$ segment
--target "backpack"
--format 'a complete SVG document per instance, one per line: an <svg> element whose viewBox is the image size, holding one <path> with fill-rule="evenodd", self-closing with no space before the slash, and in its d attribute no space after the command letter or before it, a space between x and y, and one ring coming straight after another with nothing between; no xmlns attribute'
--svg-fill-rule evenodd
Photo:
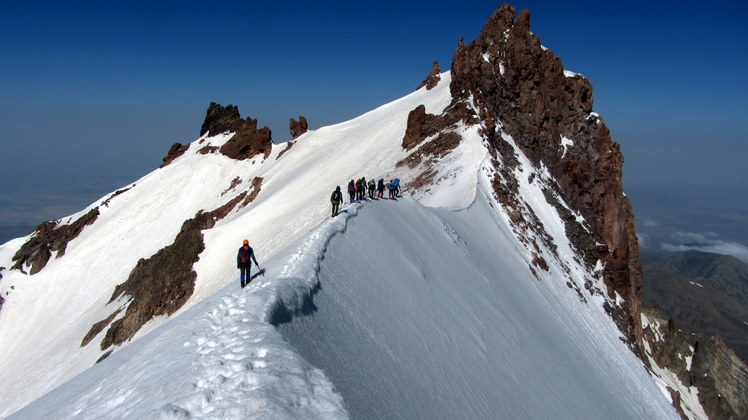
<svg viewBox="0 0 748 420"><path fill-rule="evenodd" d="M342 201L342 199L340 191L337 190L333 192L331 196L331 201L334 202Z"/></svg>
<svg viewBox="0 0 748 420"><path fill-rule="evenodd" d="M241 247L239 252L240 256L240 260L242 264L246 264L249 260L250 256L252 252L252 248L250 246L246 245Z"/></svg>

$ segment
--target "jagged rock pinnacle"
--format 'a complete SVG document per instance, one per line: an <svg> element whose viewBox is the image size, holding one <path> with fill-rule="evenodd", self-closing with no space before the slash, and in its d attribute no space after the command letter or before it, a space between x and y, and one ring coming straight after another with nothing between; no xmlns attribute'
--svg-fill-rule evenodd
<svg viewBox="0 0 748 420"><path fill-rule="evenodd" d="M293 118L290 118L289 127L289 131L293 139L297 138L308 131L308 126L306 118L300 115L298 121Z"/></svg>
<svg viewBox="0 0 748 420"><path fill-rule="evenodd" d="M593 99L591 83L582 76L565 73L560 59L541 45L538 37L530 31L530 13L523 9L515 19L515 8L505 3L494 12L474 41L467 45L460 41L453 57L451 89L454 105L472 101L478 109L488 145L498 157L508 153L505 143L496 128L511 136L534 165L545 165L558 183L558 192L565 202L582 215L590 226L580 227L570 216L566 223L570 238L589 267L601 260L605 268L604 279L611 295L617 293L626 302L620 307L608 308L636 352L641 355L642 331L639 316L641 304L641 272L638 261L638 251L631 207L622 190L622 156L619 145L612 141L608 129L596 113L592 112ZM510 206L516 193L507 186L496 195L505 199L505 205ZM561 146L561 138L574 139L574 147L568 150ZM502 189L498 181L494 187Z"/></svg>
<svg viewBox="0 0 748 420"><path fill-rule="evenodd" d="M429 74L425 80L420 84L416 90L421 89L424 85L429 90L433 89L439 83L440 79L440 74L441 72L439 68L439 62L435 60Z"/></svg>
<svg viewBox="0 0 748 420"><path fill-rule="evenodd" d="M242 120L237 106L233 105L228 105L224 107L214 102L211 102L206 113L205 119L201 127L200 132L201 136L208 132L211 135L216 135L228 131L234 132L238 131L242 124Z"/></svg>
<svg viewBox="0 0 748 420"><path fill-rule="evenodd" d="M270 154L272 143L271 130L267 127L257 128L257 120L249 118L241 119L237 106L233 105L222 106L212 101L206 113L206 117L201 128L201 136L205 134L216 135L227 132L236 133L220 149L220 153L237 160L249 159L257 155L262 154L266 157Z"/></svg>

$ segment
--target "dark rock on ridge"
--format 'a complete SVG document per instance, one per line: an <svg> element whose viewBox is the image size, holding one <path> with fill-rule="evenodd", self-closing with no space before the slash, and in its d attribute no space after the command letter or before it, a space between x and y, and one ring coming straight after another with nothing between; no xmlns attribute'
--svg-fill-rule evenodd
<svg viewBox="0 0 748 420"><path fill-rule="evenodd" d="M299 120L297 122L294 118L290 118L290 122L289 124L290 128L289 131L293 139L297 138L308 131L308 124L306 118L302 116L299 116Z"/></svg>
<svg viewBox="0 0 748 420"><path fill-rule="evenodd" d="M402 148L414 151L400 163L415 167L434 153L429 149L448 150L429 145L460 121L468 125L480 122L479 132L489 150L495 172L492 184L496 198L507 213L515 233L532 254L533 260L529 268L537 276L537 268L545 270L550 266L541 258L540 242L555 255L555 246L537 217L521 196L514 170L520 166L511 141L538 167L545 166L554 180L542 184L545 200L558 210L579 262L592 269L599 260L603 263L602 277L607 289L601 292L589 281L584 286L591 295L606 293L611 301L623 301L621 305L606 304L606 309L623 333L632 350L649 366L650 358L645 356L644 339L655 363L675 372L686 385L698 386L701 403L711 418L747 418L748 378L744 362L718 338L683 334L671 325L663 335L670 337L665 343L653 341L651 329L646 336L641 324L642 304L642 277L632 208L622 189L623 156L600 117L592 111L592 86L584 77L564 71L561 61L550 51L541 47L539 40L529 29L529 12L523 11L516 17L514 7L506 4L495 11L474 41L467 45L460 39L452 61L451 104L440 117L427 114L422 106L410 112ZM436 174L427 166L417 181L426 183ZM584 301L586 297L576 285L568 283ZM691 369L686 369L685 359L693 356ZM670 390L676 404L681 398L675 390Z"/></svg>
<svg viewBox="0 0 748 420"><path fill-rule="evenodd" d="M98 207L95 207L74 222L70 224L59 226L59 221L49 221L41 224L35 229L34 233L31 237L16 253L12 259L16 262L12 268L23 271L23 265L30 265L30 275L36 274L46 266L52 256L52 252L57 252L56 257L58 258L64 255L66 250L67 244L78 236L85 227L95 222L99 215Z"/></svg>
<svg viewBox="0 0 748 420"><path fill-rule="evenodd" d="M420 144L429 137L439 134L444 134L444 130L456 129L458 123L463 122L469 125L479 123L478 119L472 112L468 110L464 103L459 102L449 106L442 115L436 115L425 113L425 105L420 105L410 111L407 122L406 131L402 142L402 146L406 151L411 149ZM448 149L442 149L434 150L443 153L457 146L457 144L454 144Z"/></svg>
<svg viewBox="0 0 748 420"><path fill-rule="evenodd" d="M293 147L296 143L295 141L290 141L286 143L286 147L282 150L281 151L276 158L276 160L280 159L283 155Z"/></svg>
<svg viewBox="0 0 748 420"><path fill-rule="evenodd" d="M405 135L402 142L402 147L408 151L420 143L428 137L435 135L446 127L446 119L439 116L425 113L425 105L419 105L409 113Z"/></svg>
<svg viewBox="0 0 748 420"><path fill-rule="evenodd" d="M463 122L467 124L477 124L478 120L467 108L464 103L458 102L448 107L442 115L426 114L424 105L419 105L409 113L406 130L402 143L402 148L406 150L416 149L402 160L397 163L397 168L406 165L411 168L422 165L429 169L424 170L413 180L409 184L413 190L423 190L428 191L428 185L432 183L436 172L432 169L438 160L446 155L460 144L462 137L455 131L458 123ZM425 139L432 138L424 143Z"/></svg>
<svg viewBox="0 0 748 420"><path fill-rule="evenodd" d="M434 61L430 72L426 79L418 86L416 90L426 86L427 90L430 90L437 86L440 80L440 74L441 72L439 68L439 61Z"/></svg>
<svg viewBox="0 0 748 420"><path fill-rule="evenodd" d="M111 302L126 293L132 299L123 317L112 323L101 343L102 351L132 338L143 325L155 316L172 314L183 305L192 294L196 277L192 266L198 259L199 254L204 250L203 236L199 228L210 223L211 219L206 214L198 213L195 218L185 221L180 232L172 244L160 250L149 259L140 259L126 282L117 286L109 302ZM91 330L102 330L106 322L98 322ZM90 334L97 334L90 331L86 338L90 339Z"/></svg>
<svg viewBox="0 0 748 420"><path fill-rule="evenodd" d="M250 159L261 154L263 158L267 158L271 152L272 146L271 132L269 128L265 127L258 130L256 120L247 119L241 129L219 149L220 153L233 159L239 160Z"/></svg>
<svg viewBox="0 0 748 420"><path fill-rule="evenodd" d="M137 184L133 184L125 188L118 190L113 193L103 202L102 201L102 206L108 207L112 200L113 199L118 196L128 191L132 188Z"/></svg>
<svg viewBox="0 0 748 420"><path fill-rule="evenodd" d="M207 133L210 135L217 135L226 132L235 132L239 130L243 122L237 106L233 105L228 105L224 107L214 102L211 102L206 113L206 116L200 130L200 137Z"/></svg>
<svg viewBox="0 0 748 420"><path fill-rule="evenodd" d="M250 159L258 155L263 155L265 159L270 154L272 147L272 141L271 130L267 127L257 128L257 120L248 117L242 121L237 106L231 105L224 107L212 101L207 111L206 116L200 131L201 136L205 134L216 135L226 132L232 132L236 133L220 148L220 153L237 160Z"/></svg>
<svg viewBox="0 0 748 420"><path fill-rule="evenodd" d="M644 312L649 319L658 323L660 328L647 326L643 331L644 339L648 344L648 353L659 367L672 371L685 386L693 386L697 388L699 401L710 419L748 419L748 366L724 342L719 336L686 333L678 329L672 320L667 320L656 310L645 307ZM690 367L686 361L691 360Z"/></svg>
<svg viewBox="0 0 748 420"><path fill-rule="evenodd" d="M622 170L623 158L618 144L612 142L608 129L592 110L592 88L590 82L580 76L567 77L560 60L550 51L541 47L538 37L530 32L528 11L524 10L515 18L515 9L506 3L495 11L474 41L466 46L461 40L453 57L451 91L454 103L473 101L480 111L478 116L485 127L483 134L500 167L494 187L500 202L514 212L517 219L531 229L536 222L519 213L520 204L512 202L517 193L510 180L509 170L515 158L495 128L500 127L511 136L520 148L536 166L544 164L558 183L554 188L567 204L585 218L586 226L572 226L579 223L574 217L566 219L567 233L588 266L600 259L604 262L604 278L610 298L617 293L625 300L622 309L615 307L608 308L634 350L641 356L640 290L641 272L638 261L638 250L631 207L622 190ZM575 144L567 149L561 146L562 136L575 140Z"/></svg>
<svg viewBox="0 0 748 420"><path fill-rule="evenodd" d="M89 330L82 340L81 347L85 346L99 334L106 326L112 322L116 315L120 313L122 309L118 309L105 319L94 324Z"/></svg>
<svg viewBox="0 0 748 420"><path fill-rule="evenodd" d="M148 259L140 259L125 282L116 286L109 303L123 296L129 296L130 300L124 316L111 324L100 344L102 351L131 339L143 325L156 316L173 314L192 296L197 275L192 268L205 246L202 231L213 227L217 221L222 219L237 206L246 206L259 195L262 178L253 178L251 191L244 191L222 206L210 212L199 211L195 217L184 222L173 243L163 248ZM83 340L82 345L86 345L91 340L114 318L114 314L106 319L95 324Z"/></svg>
<svg viewBox="0 0 748 420"><path fill-rule="evenodd" d="M166 156L162 159L163 163L158 167L160 168L164 167L171 163L174 160L183 154L189 149L190 145L183 145L180 143L174 143L170 148Z"/></svg>

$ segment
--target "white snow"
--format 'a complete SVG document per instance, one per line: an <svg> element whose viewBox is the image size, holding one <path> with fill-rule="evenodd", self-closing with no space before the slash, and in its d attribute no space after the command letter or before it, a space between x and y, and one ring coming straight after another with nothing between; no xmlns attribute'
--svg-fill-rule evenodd
<svg viewBox="0 0 748 420"><path fill-rule="evenodd" d="M342 395L352 418L677 418L640 363L619 341L616 328L602 310L592 310L561 282L535 279L518 249L509 226L495 223L495 204L481 187L474 203L467 209L459 211L426 208L406 198L397 202L376 202L365 205L349 223L347 230L332 239L319 268L320 289L314 296L311 313L281 325L281 330L307 360L322 368Z"/></svg>
<svg viewBox="0 0 748 420"><path fill-rule="evenodd" d="M569 148L574 146L574 141L564 136L561 136L561 144L563 148L563 152L562 157L566 157L565 156Z"/></svg>
<svg viewBox="0 0 748 420"><path fill-rule="evenodd" d="M30 277L15 270L3 271L0 293L9 293L0 314L0 417L27 418L324 418L369 417L440 418L678 418L640 362L620 340L618 330L602 308L603 296L589 296L586 304L568 284L600 283L601 265L590 273L577 262L560 217L543 195L543 188L553 181L545 168L534 168L509 136L501 134L515 149L521 164L515 171L524 205L538 216L557 249L540 251L551 269L532 275L530 251L516 239L504 209L490 196L489 160L476 127L455 128L465 140L450 154L436 162L436 185L428 191L407 191L418 170L394 167L406 155L400 146L410 110L423 103L429 113L438 114L451 102L448 71L434 90L420 90L352 120L306 133L279 159L281 147L274 147L269 157L238 162L217 154L199 154L201 147L220 147L230 136L200 137L182 157L135 182L129 189L103 205L108 196L63 221L69 224L98 204L101 216L68 245L64 258L53 258L41 272ZM115 286L124 282L139 258L147 258L174 240L184 222L201 210L211 211L248 189L254 177L263 177L260 194L250 205L236 209L203 234L206 246L194 268L198 276L192 298L174 316L154 319L100 364L102 332L86 347L79 346L89 328L128 303L124 298L108 304ZM335 186L361 176L402 180L405 191L415 197L345 205L340 216L330 219L328 198ZM248 237L266 274L240 290L234 263L236 249ZM0 245L0 266L8 267L23 238Z"/></svg>
<svg viewBox="0 0 748 420"><path fill-rule="evenodd" d="M576 77L579 74L568 70L564 70L563 72L565 77L570 78Z"/></svg>
<svg viewBox="0 0 748 420"><path fill-rule="evenodd" d="M686 362L686 370L690 371L692 367L693 357L694 352L694 348L693 346L689 346L690 351L690 355L686 356L685 360Z"/></svg>

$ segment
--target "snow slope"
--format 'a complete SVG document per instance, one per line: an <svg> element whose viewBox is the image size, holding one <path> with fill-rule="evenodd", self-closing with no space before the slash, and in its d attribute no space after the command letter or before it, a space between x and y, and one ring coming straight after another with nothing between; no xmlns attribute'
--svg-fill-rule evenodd
<svg viewBox="0 0 748 420"><path fill-rule="evenodd" d="M678 418L637 358L620 342L615 324L601 311L589 308L564 283L537 279L528 270L507 226L495 223L495 204L482 192L470 209L457 212L422 207L411 200L373 203L360 210L345 232L333 238L320 265L320 288L314 297L314 311L280 326L281 332L307 360L324 370L339 390L353 418L451 419L460 418L534 418L616 419Z"/></svg>
<svg viewBox="0 0 748 420"><path fill-rule="evenodd" d="M211 229L203 231L205 248L194 268L197 278L193 295L177 315L231 283L236 283L235 254L243 238L249 238L260 262L267 260L316 227L329 216L329 196L335 186L362 176L393 177L396 162L405 156L398 146L406 129L408 111L423 103L428 112L439 113L450 101L449 74L445 73L439 86L430 91L423 89L346 122L306 133L278 160L284 145L275 146L269 158L237 161L216 153L202 155L200 148L222 146L232 136L221 135L194 140L187 152L167 166L151 173L123 188L124 192L106 196L77 213L61 220L59 224L70 224L96 206L101 215L69 244L63 257L52 257L45 268L32 276L8 269L17 250L29 237L19 238L0 245L0 267L5 267L0 282L0 293L6 298L0 316L0 416L9 414L93 365L105 353L98 346L105 332L100 333L88 346L81 347L81 341L93 324L105 319L128 302L122 299L108 304L116 285L123 283L139 259L149 257L172 242L179 232L183 222L202 210L210 212L250 188L252 178L263 177L261 192L251 204L230 214ZM165 316L147 323L135 336L136 340L168 320ZM397 171L401 179L409 179L405 171ZM240 184L232 186L235 179L242 180Z"/></svg>
<svg viewBox="0 0 748 420"><path fill-rule="evenodd" d="M108 418L200 417L223 418L318 418L367 417L380 412L396 417L549 418L561 413L576 417L675 418L672 408L619 337L619 332L601 308L600 296L582 301L568 283L599 282L598 274L585 272L575 261L561 221L538 187L549 176L531 166L516 147L524 175L516 174L524 196L555 242L560 260L542 251L552 270L531 273L532 255L517 240L501 207L486 194L491 169L476 126L462 128L463 143L438 164L439 179L431 191L414 195L430 209L409 199L348 205L341 217L329 219L329 193L353 177L401 177L406 187L416 171L394 168L405 155L400 146L410 110L423 103L429 113L439 114L450 102L448 72L434 90L423 89L345 123L306 133L279 159L281 145L268 158L237 162L218 154L199 154L200 147L219 147L230 138L224 135L197 139L181 158L135 182L126 192L94 202L102 215L69 244L64 258L53 258L43 271L30 277L15 270L3 271L0 292L10 293L0 315L0 416L23 418L55 417ZM124 300L107 303L115 286L125 281L139 258L146 258L173 241L182 223L201 210L212 211L248 189L254 177L263 177L261 192L250 205L235 210L204 233L206 247L194 267L198 277L192 297L173 317L152 319L133 339L97 365L103 331L85 348L79 342L91 326L128 303ZM233 257L243 238L248 237L267 273L240 291ZM22 238L0 246L0 266L9 267ZM69 224L89 209L62 221Z"/></svg>
<svg viewBox="0 0 748 420"><path fill-rule="evenodd" d="M474 205L461 212L425 208L408 198L395 202L384 200L354 205L266 264L267 273L242 290L233 284L25 408L11 418L77 417L82 418L203 418L346 418L421 418L678 418L635 356L618 339L615 325L600 311L592 310L563 285L533 278L514 248L511 233L499 225L485 226L496 216L482 192ZM271 323L280 324L280 333Z"/></svg>

